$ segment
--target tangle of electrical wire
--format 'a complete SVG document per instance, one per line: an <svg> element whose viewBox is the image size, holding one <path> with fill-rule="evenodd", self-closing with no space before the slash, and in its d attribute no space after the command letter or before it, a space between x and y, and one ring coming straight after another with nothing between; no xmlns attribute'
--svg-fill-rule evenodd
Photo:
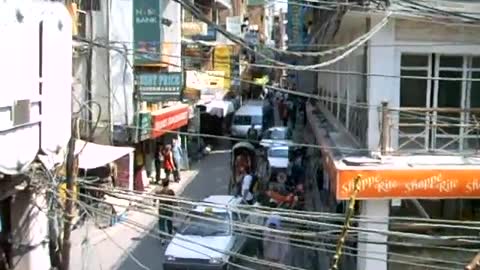
<svg viewBox="0 0 480 270"><path fill-rule="evenodd" d="M432 258L421 258L425 261L432 263L436 262L437 263L449 264L458 265L464 265L464 262L455 262ZM417 266L428 267L429 265L419 263L403 261L393 260L389 260L389 261L401 264L415 265ZM312 244L315 248L316 243L311 241L307 242L308 245L301 245L294 243L289 243L294 246L303 248L312 249ZM417 257L415 256L393 253L388 254L393 255L400 257L412 259L417 259ZM153 212L139 211L151 215L157 218L169 218L168 216L164 216L152 213ZM243 235L261 240L261 236L259 239L258 235L251 235L251 230L247 230L248 234L247 235L243 234ZM448 269L446 268L433 266L428 268L437 269ZM295 242L300 242L303 240L295 239ZM350 255L359 256L353 253L351 254L345 254ZM334 252L327 249L325 251L330 252ZM283 239L290 239L287 237L283 237ZM323 245L328 245L328 243L323 243ZM215 222L223 222L218 220ZM233 225L238 226L238 223ZM278 233L278 230L273 230ZM249 225L251 229L251 224L249 224ZM289 242L281 242L283 243L287 243ZM349 249L357 250L353 248ZM312 250L318 250L317 248ZM240 231L241 233L245 231ZM167 206L169 205L164 205ZM370 258L373 259L375 258Z"/></svg>

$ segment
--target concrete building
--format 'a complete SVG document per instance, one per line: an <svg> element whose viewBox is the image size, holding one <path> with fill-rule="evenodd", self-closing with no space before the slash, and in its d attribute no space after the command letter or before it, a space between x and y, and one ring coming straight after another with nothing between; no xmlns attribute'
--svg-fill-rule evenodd
<svg viewBox="0 0 480 270"><path fill-rule="evenodd" d="M371 14L352 10L346 13L331 44L347 44L386 21L385 25L369 39L365 46L361 46L341 60L317 73L316 84L301 89L313 89L318 101L307 105L309 127L316 137L316 142L323 146L323 188L329 194L332 211L350 197L353 191L353 180L357 175L361 175L358 194L360 215L387 217L403 215L455 219L474 219L478 210L474 199L480 197L477 178L480 168L480 158L478 154L478 128L476 115L480 107L478 82L470 80L478 76L480 29L460 18L453 16L446 18L437 14L432 20L426 20L415 12L400 14L395 13L386 19L386 13ZM454 258L467 262L474 254L441 253L427 249L404 249L384 244L393 237L380 234L360 234L356 264L358 270L413 269L425 269L419 266L388 262L396 257L387 253L396 251L401 253L439 258ZM480 4L455 3L455 5L436 1L436 8L455 13L480 10ZM392 229L392 224L359 223L360 227L375 231L387 231Z"/></svg>
<svg viewBox="0 0 480 270"><path fill-rule="evenodd" d="M2 152L0 156L0 225L1 251L13 269L26 270L31 269L46 270L51 268L49 256L47 210L44 190L36 191L26 187L37 179L29 173L41 152L43 158L60 162L65 158L65 149L71 134L71 107L72 31L70 15L63 4L38 1L1 1L0 6L0 34L2 41L0 45L0 85L3 90L0 96L0 148Z"/></svg>

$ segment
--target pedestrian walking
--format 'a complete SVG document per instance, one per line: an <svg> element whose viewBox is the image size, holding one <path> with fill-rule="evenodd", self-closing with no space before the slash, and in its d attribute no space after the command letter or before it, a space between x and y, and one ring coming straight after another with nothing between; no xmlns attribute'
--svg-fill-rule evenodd
<svg viewBox="0 0 480 270"><path fill-rule="evenodd" d="M279 113L280 111L280 116L283 122L283 126L287 126L288 124L288 107L285 99L282 99L280 102L280 108Z"/></svg>
<svg viewBox="0 0 480 270"><path fill-rule="evenodd" d="M251 140L249 141L254 142L258 140L258 134L256 129L255 128L254 124L252 124L250 128L249 128L247 132L247 136L248 140Z"/></svg>
<svg viewBox="0 0 480 270"><path fill-rule="evenodd" d="M295 97L292 101L291 99L290 106L291 106L289 114L290 115L290 119L292 128L293 130L295 128L297 115L298 111L297 100Z"/></svg>
<svg viewBox="0 0 480 270"><path fill-rule="evenodd" d="M177 183L179 180L180 182L180 177L179 173L181 169L182 165L183 156L183 151L180 144L177 139L173 139L172 142L172 151L173 157L175 164L174 164L177 170L177 172L175 175Z"/></svg>
<svg viewBox="0 0 480 270"><path fill-rule="evenodd" d="M161 179L161 173L163 154L163 145L159 143L157 146L154 159L155 159L155 184L159 184Z"/></svg>
<svg viewBox="0 0 480 270"><path fill-rule="evenodd" d="M134 177L134 190L139 191L144 191L143 174L145 164L143 152L142 153L141 149L137 149L135 152L135 156Z"/></svg>
<svg viewBox="0 0 480 270"><path fill-rule="evenodd" d="M254 229L251 229L252 234L255 235L262 235L263 231L263 225L266 219L262 216L260 211L257 211L257 208L261 207L260 203L257 202L253 205L252 210L253 213L249 214L247 218L247 224L249 224L253 225ZM257 258L263 258L263 241L261 237L256 237L258 238L252 238L253 243L252 244L256 249L256 254Z"/></svg>
<svg viewBox="0 0 480 270"><path fill-rule="evenodd" d="M169 183L168 179L162 179L162 187L155 189L155 195L159 196L160 198L156 200L158 203L158 208L159 218L158 222L160 234L161 242L163 246L166 243L170 236L173 236L173 207L177 205L174 200L175 192L169 188Z"/></svg>
<svg viewBox="0 0 480 270"><path fill-rule="evenodd" d="M171 149L171 145L166 145L164 150L162 154L163 154L163 165L165 173L165 178L168 182L170 178L170 175L173 175L175 183L179 181L177 166L176 168L175 163Z"/></svg>
<svg viewBox="0 0 480 270"><path fill-rule="evenodd" d="M289 251L289 245L288 240L283 237L277 232L272 230L282 230L280 216L276 215L271 215L267 220L265 225L270 229L264 230L263 241L263 247L264 259L276 263L283 263L287 256ZM275 267L271 266L269 269L282 269Z"/></svg>
<svg viewBox="0 0 480 270"><path fill-rule="evenodd" d="M253 177L250 172L250 170L249 170L247 171L246 171L244 176L242 180L241 192L243 200L247 203L251 205L253 204L254 200L253 194L252 193Z"/></svg>

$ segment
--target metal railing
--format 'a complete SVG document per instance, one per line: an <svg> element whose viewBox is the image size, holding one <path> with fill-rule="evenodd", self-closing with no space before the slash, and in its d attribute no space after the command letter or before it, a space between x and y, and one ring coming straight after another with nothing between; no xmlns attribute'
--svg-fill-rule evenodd
<svg viewBox="0 0 480 270"><path fill-rule="evenodd" d="M453 153L460 154L476 152L480 151L480 108L469 109L455 108L419 108L413 107L389 108L387 103L382 104L381 121L381 143L383 152L404 152Z"/></svg>

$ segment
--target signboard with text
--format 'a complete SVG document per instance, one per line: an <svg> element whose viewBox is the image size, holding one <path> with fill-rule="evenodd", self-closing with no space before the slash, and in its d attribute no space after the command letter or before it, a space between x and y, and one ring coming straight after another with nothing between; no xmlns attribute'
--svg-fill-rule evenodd
<svg viewBox="0 0 480 270"><path fill-rule="evenodd" d="M231 84L231 79L230 79L232 71L232 57L233 49L231 46L225 45L227 46L216 46L214 50L214 70L223 72L224 77L223 82L222 88L226 90L227 92L230 88Z"/></svg>
<svg viewBox="0 0 480 270"><path fill-rule="evenodd" d="M135 126L136 124L137 134L137 141L143 141L149 139L150 137L152 126L152 117L150 112L139 112L137 116Z"/></svg>
<svg viewBox="0 0 480 270"><path fill-rule="evenodd" d="M155 73L140 73L136 75L136 83L140 102L141 101L158 102L169 101L173 101L180 100L182 92L184 86L183 73L181 72Z"/></svg>
<svg viewBox="0 0 480 270"><path fill-rule="evenodd" d="M209 25L207 27L207 32L206 34L202 34L194 35L191 37L193 40L212 41L215 41L217 38L217 32L215 28Z"/></svg>
<svg viewBox="0 0 480 270"><path fill-rule="evenodd" d="M169 131L175 130L179 128L187 125L189 120L189 107L186 105L178 105L180 106L175 106L171 108L162 109L152 114L153 129L151 134L153 139L161 136Z"/></svg>
<svg viewBox="0 0 480 270"><path fill-rule="evenodd" d="M140 0L133 1L133 17L134 51L134 64L139 65L158 64L161 60L161 24L159 19L160 17L160 1Z"/></svg>
<svg viewBox="0 0 480 270"><path fill-rule="evenodd" d="M340 200L348 200L352 193L354 186L354 177L360 175L361 177L358 185L359 191L357 195L357 199L404 199L408 198L423 199L473 198L480 198L480 181L479 177L480 169L457 169L407 169L369 170L338 170L338 176L336 190L336 197Z"/></svg>
<svg viewBox="0 0 480 270"><path fill-rule="evenodd" d="M226 18L226 30L232 34L239 37L242 35L242 27L241 29L242 24L242 20L241 16L231 16Z"/></svg>

